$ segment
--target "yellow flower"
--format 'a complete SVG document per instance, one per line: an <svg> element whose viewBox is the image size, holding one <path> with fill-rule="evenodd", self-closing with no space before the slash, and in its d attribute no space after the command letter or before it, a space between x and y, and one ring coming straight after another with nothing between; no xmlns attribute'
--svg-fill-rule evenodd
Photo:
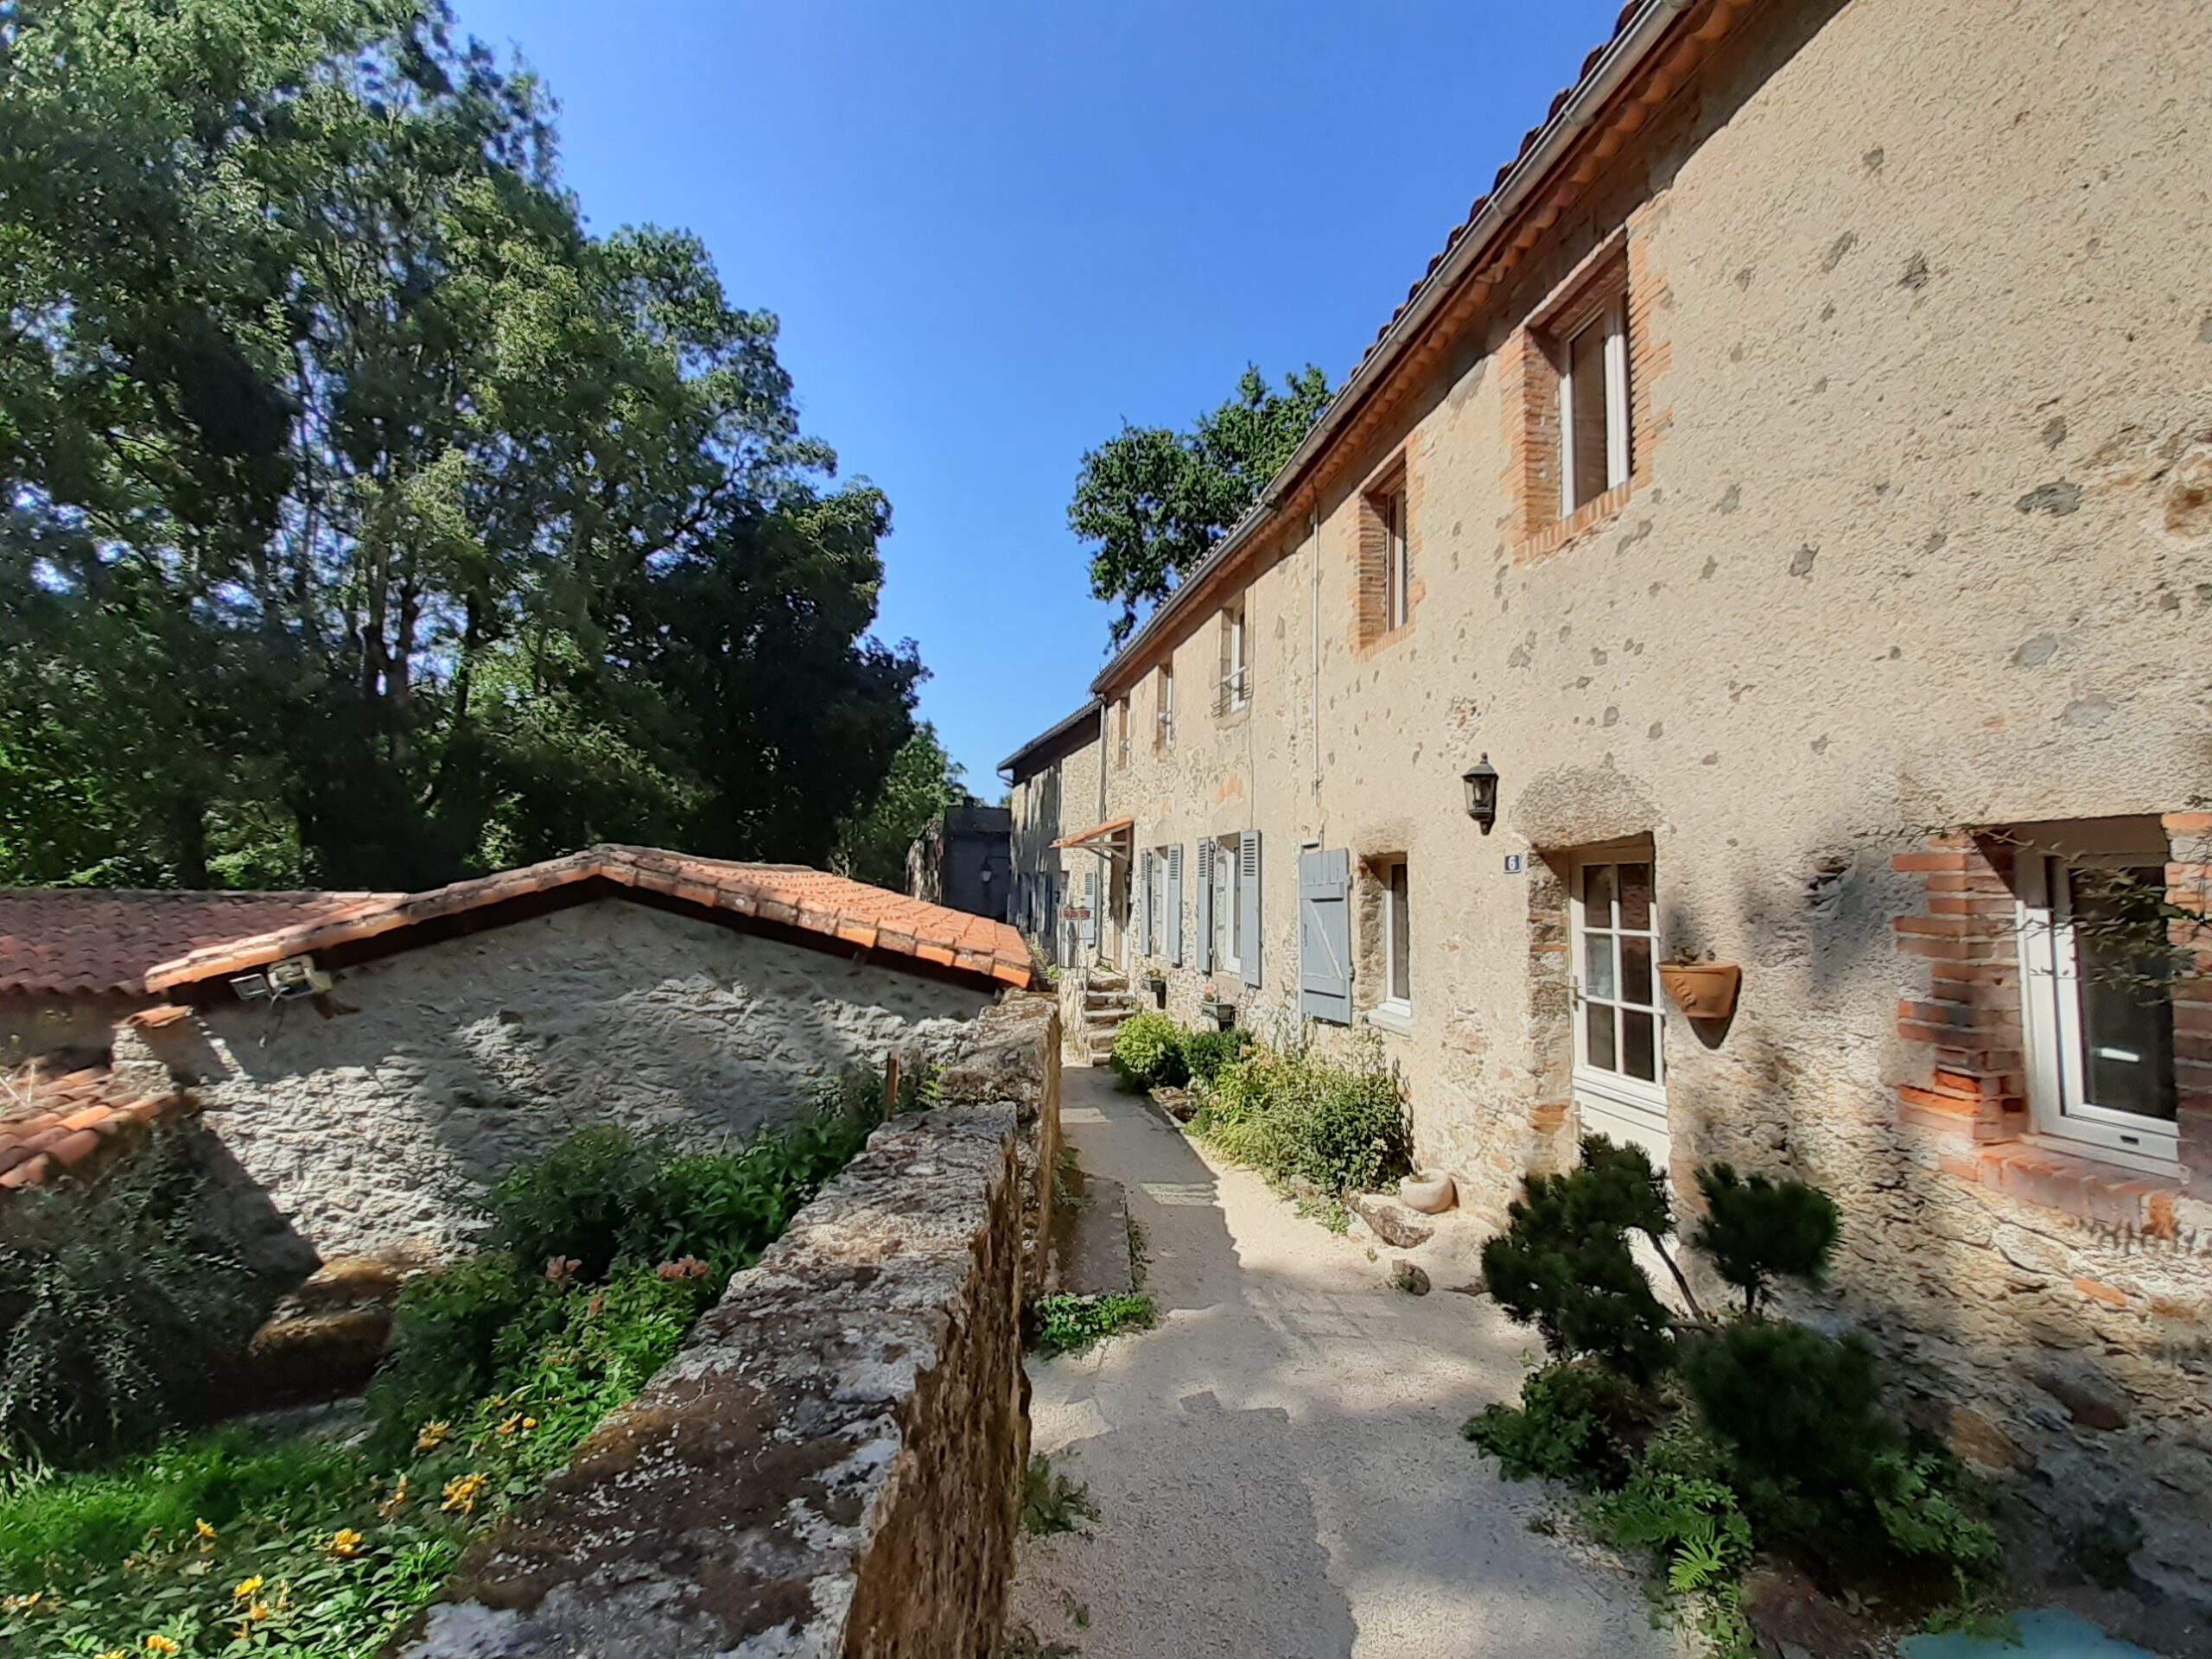
<svg viewBox="0 0 2212 1659"><path fill-rule="evenodd" d="M358 1553L363 1542L363 1535L356 1529L348 1528L340 1529L333 1535L327 1547L329 1553L337 1556L349 1557Z"/></svg>
<svg viewBox="0 0 2212 1659"><path fill-rule="evenodd" d="M495 1432L500 1436L505 1437L512 1436L521 1424L523 1420L522 1414L517 1413L509 1416L498 1425Z"/></svg>
<svg viewBox="0 0 2212 1659"><path fill-rule="evenodd" d="M28 1594L15 1594L0 1597L0 1613L35 1612L41 1604L43 1592L34 1592Z"/></svg>
<svg viewBox="0 0 2212 1659"><path fill-rule="evenodd" d="M450 1431L449 1422L442 1420L427 1422L419 1432L416 1443L417 1450L425 1452L434 1450L445 1440Z"/></svg>
<svg viewBox="0 0 2212 1659"><path fill-rule="evenodd" d="M538 1420L531 1416L526 1416L522 1419L521 1427L525 1431L531 1430L538 1426Z"/></svg>
<svg viewBox="0 0 2212 1659"><path fill-rule="evenodd" d="M388 1518L397 1514L409 1500L409 1482L407 1474L402 1472L391 1496L379 1505L380 1513Z"/></svg>
<svg viewBox="0 0 2212 1659"><path fill-rule="evenodd" d="M124 1649L118 1648L107 1649L94 1656L94 1659L128 1659Z"/></svg>
<svg viewBox="0 0 2212 1659"><path fill-rule="evenodd" d="M270 1609L266 1604L259 1601L255 1601L247 1608L246 1617L249 1621L257 1621L269 1618Z"/></svg>
<svg viewBox="0 0 2212 1659"><path fill-rule="evenodd" d="M471 1473L451 1479L444 1486L442 1510L448 1512L457 1510L465 1514L473 1513L474 1502L487 1482L487 1477L480 1473Z"/></svg>
<svg viewBox="0 0 2212 1659"><path fill-rule="evenodd" d="M203 1519L196 1519L194 1524L195 1535L200 1540L203 1548L212 1546L218 1535L217 1530Z"/></svg>
<svg viewBox="0 0 2212 1659"><path fill-rule="evenodd" d="M244 1579L234 1587L232 1593L234 1599L243 1599L253 1595L263 1586L264 1580L258 1574Z"/></svg>
<svg viewBox="0 0 2212 1659"><path fill-rule="evenodd" d="M143 1645L148 1651L165 1655L174 1655L181 1650L177 1642L164 1635L155 1633L145 1637Z"/></svg>

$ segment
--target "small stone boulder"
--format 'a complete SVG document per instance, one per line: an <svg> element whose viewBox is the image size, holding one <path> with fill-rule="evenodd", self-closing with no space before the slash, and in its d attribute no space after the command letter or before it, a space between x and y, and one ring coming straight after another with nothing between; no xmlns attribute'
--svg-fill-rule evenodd
<svg viewBox="0 0 2212 1659"><path fill-rule="evenodd" d="M399 1292L407 1279L428 1264L423 1252L404 1249L388 1255L340 1257L326 1263L282 1300L251 1340L241 1364L240 1384L254 1397L336 1394L358 1387L373 1372L384 1355Z"/></svg>
<svg viewBox="0 0 2212 1659"><path fill-rule="evenodd" d="M1427 1242L1435 1233L1435 1222L1411 1208L1392 1195L1365 1192L1352 1194L1348 1200L1349 1207L1367 1222L1379 1238L1399 1249L1414 1249Z"/></svg>
<svg viewBox="0 0 2212 1659"><path fill-rule="evenodd" d="M1421 1267L1409 1262L1401 1261L1394 1263L1390 1281L1395 1289L1412 1295L1425 1295L1430 1293L1431 1281L1428 1274Z"/></svg>

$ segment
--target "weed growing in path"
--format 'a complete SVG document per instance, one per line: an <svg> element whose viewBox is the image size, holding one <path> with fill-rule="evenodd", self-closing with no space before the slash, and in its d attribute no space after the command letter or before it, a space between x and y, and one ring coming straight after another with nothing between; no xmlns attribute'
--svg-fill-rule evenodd
<svg viewBox="0 0 2212 1659"><path fill-rule="evenodd" d="M1086 1538L1090 1535L1082 1523L1096 1522L1101 1513L1084 1484L1053 1470L1048 1455L1038 1452L1031 1457L1026 1471L1020 1522L1023 1533L1035 1537L1071 1533Z"/></svg>
<svg viewBox="0 0 2212 1659"><path fill-rule="evenodd" d="M1039 1298L1032 1306L1037 1325L1030 1343L1031 1351L1046 1358L1079 1351L1123 1329L1148 1329L1158 1317L1151 1297L1140 1293L1094 1295L1058 1294Z"/></svg>

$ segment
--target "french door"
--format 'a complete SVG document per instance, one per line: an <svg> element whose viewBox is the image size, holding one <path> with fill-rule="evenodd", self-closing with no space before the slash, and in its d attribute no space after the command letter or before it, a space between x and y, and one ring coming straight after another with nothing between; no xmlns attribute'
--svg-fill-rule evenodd
<svg viewBox="0 0 2212 1659"><path fill-rule="evenodd" d="M1655 966L1658 950L1652 863L1647 857L1592 857L1573 866L1570 892L1574 1052L1572 1086L1584 1130L1643 1147L1662 1171L1668 1166L1669 1129L1664 1081L1663 1028Z"/></svg>

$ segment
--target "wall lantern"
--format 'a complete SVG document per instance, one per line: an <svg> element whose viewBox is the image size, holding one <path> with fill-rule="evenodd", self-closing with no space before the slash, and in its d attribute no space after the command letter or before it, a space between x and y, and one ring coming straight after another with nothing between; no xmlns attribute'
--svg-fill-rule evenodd
<svg viewBox="0 0 2212 1659"><path fill-rule="evenodd" d="M1491 832L1496 819L1499 772L1489 763L1486 751L1475 765L1463 774L1466 794L1466 809L1469 816L1478 823L1485 835Z"/></svg>

